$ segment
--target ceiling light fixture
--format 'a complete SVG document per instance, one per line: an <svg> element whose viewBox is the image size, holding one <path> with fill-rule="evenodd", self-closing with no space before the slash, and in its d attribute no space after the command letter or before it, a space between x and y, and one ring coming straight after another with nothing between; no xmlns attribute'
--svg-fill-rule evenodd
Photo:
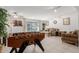
<svg viewBox="0 0 79 59"><path fill-rule="evenodd" d="M56 8L54 11L55 12L57 12Z"/></svg>
<svg viewBox="0 0 79 59"><path fill-rule="evenodd" d="M54 12L58 12L56 11L62 6L57 6L53 7L48 8L54 11Z"/></svg>

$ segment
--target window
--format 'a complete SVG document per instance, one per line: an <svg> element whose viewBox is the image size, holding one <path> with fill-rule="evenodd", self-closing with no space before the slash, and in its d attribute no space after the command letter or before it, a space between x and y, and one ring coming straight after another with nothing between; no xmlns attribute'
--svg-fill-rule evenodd
<svg viewBox="0 0 79 59"><path fill-rule="evenodd" d="M39 30L39 23L37 22L28 22L27 25L27 31L30 32L38 32Z"/></svg>

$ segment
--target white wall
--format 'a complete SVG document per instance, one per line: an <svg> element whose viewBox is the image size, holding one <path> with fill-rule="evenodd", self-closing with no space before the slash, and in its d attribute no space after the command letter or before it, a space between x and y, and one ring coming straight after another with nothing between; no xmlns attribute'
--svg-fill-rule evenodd
<svg viewBox="0 0 79 59"><path fill-rule="evenodd" d="M63 18L58 18L60 17L50 19L49 23L49 27L53 28L57 28L61 30L62 31L73 31L78 29L78 15L76 14L65 14L64 17L70 17L70 25L63 25ZM53 21L56 20L57 22L57 24L54 24Z"/></svg>
<svg viewBox="0 0 79 59"><path fill-rule="evenodd" d="M66 13L62 11L63 13L55 17L51 17L49 21L49 27L51 27L51 28L57 28L60 29L61 31L73 31L79 29L79 26L78 26L79 24L78 12L76 11L71 12L73 8L72 8L68 11L68 13ZM70 25L63 25L63 18L70 17ZM55 20L57 21L57 24L55 24L52 22ZM71 11L70 10L71 10ZM66 12L67 12L67 11ZM70 12L69 11L70 11Z"/></svg>
<svg viewBox="0 0 79 59"><path fill-rule="evenodd" d="M8 20L10 24L10 27L8 27L8 32L11 33L23 32L27 32L27 23L30 22L37 22L39 24L39 28L38 26L39 30L42 30L42 23L43 23L48 22L45 20L31 19L27 18L25 19L21 19L22 21L23 26L14 26L12 25L13 21L12 23L13 19L10 19ZM44 22L44 21L45 21L45 22Z"/></svg>
<svg viewBox="0 0 79 59"><path fill-rule="evenodd" d="M7 27L8 34L9 33L15 33L20 32L24 32L24 20L22 19L18 19L22 21L22 26L13 26L13 21L15 20L19 20L16 18L17 19L9 17L8 19L8 23L9 27Z"/></svg>
<svg viewBox="0 0 79 59"><path fill-rule="evenodd" d="M43 15L41 14L39 15L37 14L38 15L34 14L27 15L26 13L26 17L30 18L30 19L43 20L48 20L49 22L49 26L46 27L49 28L49 27L52 28L57 28L61 30L62 31L73 31L79 29L79 25L78 27L79 23L79 15L78 17L79 14L75 7L69 6L71 7L67 6L64 6L66 7L61 7L60 10L59 8L55 14L53 11L50 11L50 13ZM65 17L70 17L70 25L63 25L63 18L67 18ZM52 23L54 22L52 21L57 20L57 24Z"/></svg>
<svg viewBox="0 0 79 59"><path fill-rule="evenodd" d="M54 13L53 15L53 12L47 14L41 15L43 14L22 14L26 17L24 18L28 18L25 20L30 20L31 19L32 21L32 19L39 20L45 20L49 21L49 26L46 27L49 28L49 27L52 28L57 28L61 30L62 31L73 31L79 29L79 25L78 27L79 23L79 16L77 15L79 15L78 11L75 11L77 10L73 7L63 7L59 9L59 12L58 10L56 14ZM23 31L27 31L23 29L25 29L25 27L17 27L19 28L15 27L12 29L12 32ZM70 25L63 25L63 18L67 18L65 17L70 17ZM57 24L52 23L54 22L52 21L57 20ZM25 23L26 25L26 21L24 21ZM30 19L29 19L29 18L30 18Z"/></svg>

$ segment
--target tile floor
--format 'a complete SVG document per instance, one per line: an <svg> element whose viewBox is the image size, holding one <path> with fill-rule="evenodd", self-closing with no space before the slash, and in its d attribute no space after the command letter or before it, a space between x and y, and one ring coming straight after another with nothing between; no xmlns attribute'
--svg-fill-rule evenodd
<svg viewBox="0 0 79 59"><path fill-rule="evenodd" d="M45 53L79 53L79 47L69 44L65 43L62 43L61 38L62 37L51 36L53 37L47 37L41 42L45 50L44 54ZM34 45L32 45L28 46L25 50L24 53L42 53L41 49L37 46L35 48ZM6 53L10 53L8 52L12 49L8 47L3 47L3 51L1 52Z"/></svg>

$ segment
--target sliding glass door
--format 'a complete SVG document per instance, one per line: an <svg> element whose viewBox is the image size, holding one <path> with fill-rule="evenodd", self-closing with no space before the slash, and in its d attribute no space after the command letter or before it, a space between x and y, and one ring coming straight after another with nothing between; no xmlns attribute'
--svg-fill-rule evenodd
<svg viewBox="0 0 79 59"><path fill-rule="evenodd" d="M27 25L27 32L39 32L39 23L37 22L28 22Z"/></svg>

